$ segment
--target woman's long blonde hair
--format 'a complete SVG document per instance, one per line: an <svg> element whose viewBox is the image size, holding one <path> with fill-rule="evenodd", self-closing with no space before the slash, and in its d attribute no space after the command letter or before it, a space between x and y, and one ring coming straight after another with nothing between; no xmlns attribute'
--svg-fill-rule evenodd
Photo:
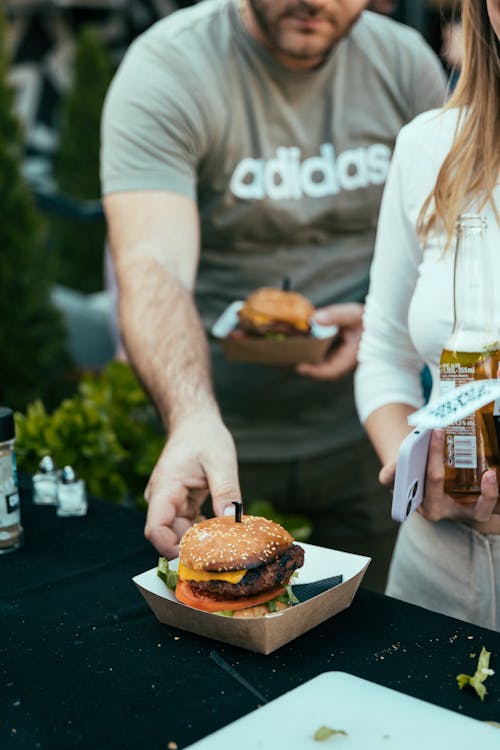
<svg viewBox="0 0 500 750"><path fill-rule="evenodd" d="M433 231L444 229L448 246L453 237L456 219L474 202L475 210L479 211L490 201L500 173L500 44L490 23L486 7L486 0L461 0L464 48L462 70L455 90L446 105L446 109L459 108L459 125L451 148L440 169L435 186L427 198L420 213L417 229L423 239ZM496 217L500 225L499 209L493 205Z"/></svg>

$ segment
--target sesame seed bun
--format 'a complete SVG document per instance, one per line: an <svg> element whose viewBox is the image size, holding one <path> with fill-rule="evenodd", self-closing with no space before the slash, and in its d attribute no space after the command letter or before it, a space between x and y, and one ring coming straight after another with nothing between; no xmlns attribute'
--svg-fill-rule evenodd
<svg viewBox="0 0 500 750"><path fill-rule="evenodd" d="M208 519L191 527L183 536L180 543L179 559L187 567L196 570L215 572L225 572L245 569L249 570L274 561L293 545L293 538L282 526L270 520L260 517L243 515L240 523L236 522L233 517L220 517Z"/></svg>

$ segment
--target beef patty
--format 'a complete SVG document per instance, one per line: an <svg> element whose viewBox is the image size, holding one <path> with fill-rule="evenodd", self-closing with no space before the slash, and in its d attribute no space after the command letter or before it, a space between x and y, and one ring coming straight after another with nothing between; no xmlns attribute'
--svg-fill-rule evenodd
<svg viewBox="0 0 500 750"><path fill-rule="evenodd" d="M267 334L283 334L287 336L310 336L310 329L306 330L297 328L291 323L283 321L275 321L267 323L255 324L252 321L240 320L239 325L240 329L246 332L251 336L257 336L261 337Z"/></svg>
<svg viewBox="0 0 500 750"><path fill-rule="evenodd" d="M294 571L303 566L304 556L304 550L298 545L294 544L280 557L272 562L247 571L240 583L234 584L224 581L189 581L189 585L195 593L206 594L216 599L234 599L256 595L288 584L290 578Z"/></svg>

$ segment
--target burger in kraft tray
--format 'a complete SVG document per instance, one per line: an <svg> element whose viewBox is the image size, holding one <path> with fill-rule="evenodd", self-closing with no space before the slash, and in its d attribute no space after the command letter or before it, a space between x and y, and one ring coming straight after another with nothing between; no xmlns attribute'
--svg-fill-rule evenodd
<svg viewBox="0 0 500 750"><path fill-rule="evenodd" d="M181 540L178 560L169 561L161 557L158 566L135 577L134 581L160 622L261 653L269 653L349 606L369 563L369 558L306 544L298 545L283 527L269 519L241 514L241 504L236 504L237 510L234 517L221 517L204 520L190 528Z"/></svg>
<svg viewBox="0 0 500 750"><path fill-rule="evenodd" d="M213 326L211 332L228 360L250 362L273 365L295 365L301 362L317 364L322 361L338 332L337 326L324 326L313 321L314 307L306 297L295 291L270 287L260 287L253 292L243 301L236 301L231 304Z"/></svg>

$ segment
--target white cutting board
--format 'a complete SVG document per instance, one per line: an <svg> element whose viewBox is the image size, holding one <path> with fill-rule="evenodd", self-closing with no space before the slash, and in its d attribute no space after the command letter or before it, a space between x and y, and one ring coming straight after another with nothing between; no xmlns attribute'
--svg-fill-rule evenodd
<svg viewBox="0 0 500 750"><path fill-rule="evenodd" d="M309 681L200 741L190 746L188 750L268 750L379 750L500 750L500 729L343 672L326 672ZM346 730L347 736L335 735L323 741L315 741L312 736L321 726ZM498 719L496 708L492 706L492 720Z"/></svg>

